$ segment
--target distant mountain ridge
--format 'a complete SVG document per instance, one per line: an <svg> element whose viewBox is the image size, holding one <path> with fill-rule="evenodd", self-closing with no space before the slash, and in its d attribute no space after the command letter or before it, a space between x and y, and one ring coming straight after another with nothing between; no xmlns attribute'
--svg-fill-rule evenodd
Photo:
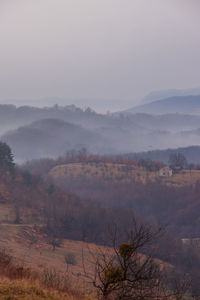
<svg viewBox="0 0 200 300"><path fill-rule="evenodd" d="M125 114L146 113L151 114L169 114L173 113L184 114L190 114L199 115L200 113L200 95L197 96L176 96L156 101L150 103L137 106L127 110L120 113Z"/></svg>
<svg viewBox="0 0 200 300"><path fill-rule="evenodd" d="M144 159L149 159L155 161L160 161L166 164L168 164L169 159L170 155L176 153L180 153L184 155L189 163L198 164L200 164L200 146L190 146L188 147L179 148L173 149L159 150L155 150L144 152L134 153L124 154L123 156L127 158Z"/></svg>
<svg viewBox="0 0 200 300"><path fill-rule="evenodd" d="M146 96L141 100L142 105L143 104L145 104L160 100L165 99L172 97L179 96L196 96L200 95L200 88L191 88L187 89L173 89L154 91L151 92Z"/></svg>

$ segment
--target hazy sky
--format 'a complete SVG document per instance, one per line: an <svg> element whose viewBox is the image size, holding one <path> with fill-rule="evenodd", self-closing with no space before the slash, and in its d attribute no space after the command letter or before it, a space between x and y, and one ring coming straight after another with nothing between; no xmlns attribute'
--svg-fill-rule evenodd
<svg viewBox="0 0 200 300"><path fill-rule="evenodd" d="M90 104L94 109L111 110L132 106L150 91L172 88L191 88L200 86L200 0L194 0L0 0L0 101L13 98L17 99L38 99L50 96L66 99L66 104L75 103L79 104L81 99L84 106ZM34 104L30 100L26 103Z"/></svg>

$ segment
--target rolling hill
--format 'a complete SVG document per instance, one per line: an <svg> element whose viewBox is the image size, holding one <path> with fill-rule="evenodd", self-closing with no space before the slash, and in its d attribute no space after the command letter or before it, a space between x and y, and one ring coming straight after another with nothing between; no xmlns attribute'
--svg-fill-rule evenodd
<svg viewBox="0 0 200 300"><path fill-rule="evenodd" d="M49 157L55 158L66 153L68 151L75 150L77 151L85 147L89 152L104 155L114 155L126 153L135 153L143 151L172 148L185 147L192 145L200 145L200 138L199 131L200 117L196 116L182 115L177 115L173 114L161 116L154 116L143 114L137 114L124 119L119 117L115 118L114 117L108 118L107 122L101 121L97 119L97 124L95 119L89 121L96 124L95 126L85 127L76 123L72 123L61 119L42 119L23 126L11 131L6 132L0 139L9 144L13 151L16 159L18 163L28 160Z"/></svg>
<svg viewBox="0 0 200 300"><path fill-rule="evenodd" d="M149 182L160 182L160 184L165 184L167 185L180 187L192 184L194 186L199 179L200 181L200 170L184 170L177 174L175 174L171 177L162 177L159 175L159 171L147 171L145 168L121 163L86 163L70 163L56 166L50 170L49 174L53 177L55 181L59 182L60 181L64 182L66 179L66 182L71 180L79 182L82 181L86 184L93 180L102 181L106 183L110 182L112 184L131 184L132 182L136 182L146 184Z"/></svg>
<svg viewBox="0 0 200 300"><path fill-rule="evenodd" d="M13 150L17 162L20 163L28 160L46 157L56 157L64 154L68 151L74 150L79 151L82 147L86 148L89 152L103 155L144 152L150 150L187 147L193 145L200 146L200 137L199 133L200 123L200 115L195 115L189 114L191 109L185 109L189 106L192 107L194 113L198 112L199 98L194 96L192 99L180 97L171 98L145 105L138 108L143 107L149 113L113 114L104 115L96 113L90 109L82 110L74 106L61 107L57 106L47 108L17 107L10 105L0 105L0 128L1 140L7 142ZM164 114L152 115L149 112L151 105L161 107ZM177 106L184 111L188 110L186 114L174 113ZM170 107L170 112L173 108L173 113L167 113L166 105Z"/></svg>
<svg viewBox="0 0 200 300"><path fill-rule="evenodd" d="M103 146L107 141L99 134L95 133L91 130L85 129L78 125L71 124L71 123L56 119L45 119L43 120L34 122L29 125L25 126L9 132L2 137L2 140L9 144L13 150L14 154L18 159L18 161L25 160L42 157L54 157L63 154L67 151L73 149L80 149L85 147L91 151L97 152L101 147L103 152Z"/></svg>

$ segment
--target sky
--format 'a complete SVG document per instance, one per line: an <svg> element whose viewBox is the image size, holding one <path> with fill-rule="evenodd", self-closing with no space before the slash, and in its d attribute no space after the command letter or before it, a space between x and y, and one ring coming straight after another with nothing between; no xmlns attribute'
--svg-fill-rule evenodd
<svg viewBox="0 0 200 300"><path fill-rule="evenodd" d="M113 111L130 107L138 103L147 94L153 90L194 88L200 86L200 0L194 0L35 0L0 0L0 102L21 104L40 105L57 102L61 104L74 104L84 107L90 106L97 111Z"/></svg>

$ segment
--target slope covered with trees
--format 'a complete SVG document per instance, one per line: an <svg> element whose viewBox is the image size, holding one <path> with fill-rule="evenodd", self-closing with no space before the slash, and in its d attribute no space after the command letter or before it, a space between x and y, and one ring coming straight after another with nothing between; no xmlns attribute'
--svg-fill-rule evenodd
<svg viewBox="0 0 200 300"><path fill-rule="evenodd" d="M44 178L51 175L55 183L64 189L69 189L81 197L89 200L93 203L99 203L104 206L112 208L114 207L127 209L140 216L159 223L168 224L177 233L182 237L199 237L198 210L200 205L199 198L199 185L200 175L199 170L176 170L176 173L171 177L167 178L159 176L159 171L163 165L158 162L153 162L149 160L132 160L121 157L114 159L99 156L89 155L85 151L77 153L71 152L66 157L55 160L44 160L34 161L26 165L25 168L41 174ZM184 163L185 159L183 155Z"/></svg>

